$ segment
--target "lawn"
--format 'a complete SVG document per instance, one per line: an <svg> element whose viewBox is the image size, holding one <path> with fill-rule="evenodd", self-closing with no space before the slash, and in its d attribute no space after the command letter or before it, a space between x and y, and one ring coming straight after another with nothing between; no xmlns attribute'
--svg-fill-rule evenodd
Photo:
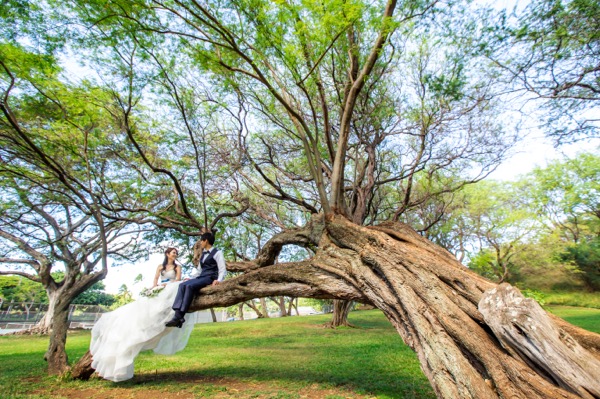
<svg viewBox="0 0 600 399"><path fill-rule="evenodd" d="M600 309L578 307L566 306L545 306L546 309L557 316L562 318L570 323L590 331L600 334Z"/></svg>
<svg viewBox="0 0 600 399"><path fill-rule="evenodd" d="M126 398L138 399L203 398L258 398L279 399L320 398L331 399L356 398L435 398L434 394L421 370L415 355L402 341L390 324L379 311L352 312L349 320L360 328L322 329L321 325L330 319L330 315L323 315L197 325L185 350L173 356L162 356L147 352L137 357L135 378L119 384L97 379L86 382L62 381L54 377L46 377L43 357L48 337L9 336L0 338L0 397L10 399L82 398L91 399ZM551 311L573 323L600 333L600 310L562 307L550 307ZM87 350L90 337L89 332L78 331L70 333L67 347L69 358L73 362Z"/></svg>

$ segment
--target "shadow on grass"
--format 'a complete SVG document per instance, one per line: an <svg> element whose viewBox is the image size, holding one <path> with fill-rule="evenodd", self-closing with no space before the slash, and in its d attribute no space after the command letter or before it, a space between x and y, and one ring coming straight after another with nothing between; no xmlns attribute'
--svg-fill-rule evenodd
<svg viewBox="0 0 600 399"><path fill-rule="evenodd" d="M361 380L349 375L337 375L334 379L330 376L313 373L305 374L298 373L293 375L283 372L279 375L267 374L261 375L261 371L247 368L225 367L216 367L207 370L167 371L161 371L136 375L133 379L125 382L109 384L114 387L135 389L144 388L164 389L174 385L183 390L192 386L214 388L227 388L234 384L238 388L240 382L244 382L254 390L254 383L260 383L272 386L273 388L286 390L294 392L317 384L323 390L331 388L352 392L359 395L366 395L392 399L423 398L436 398L428 383L400 375L395 376L395 383L390 383L390 376L382 375L380 381L374 380Z"/></svg>
<svg viewBox="0 0 600 399"><path fill-rule="evenodd" d="M382 335L380 330L367 331L359 330L316 331L316 336L310 338L281 334L258 338L234 336L227 337L228 349L216 347L223 344L224 337L199 339L190 343L190 352L170 357L161 357L154 355L146 355L139 361L144 374L138 373L131 384L163 385L165 378L183 382L204 381L212 382L227 379L236 379L244 381L255 381L287 387L293 391L313 384L344 389L359 394L398 399L403 398L435 398L434 394L420 367L415 355L401 340L395 332ZM200 343L206 344L205 348L199 347ZM180 371L171 371L175 368ZM196 357L190 358L195 353Z"/></svg>

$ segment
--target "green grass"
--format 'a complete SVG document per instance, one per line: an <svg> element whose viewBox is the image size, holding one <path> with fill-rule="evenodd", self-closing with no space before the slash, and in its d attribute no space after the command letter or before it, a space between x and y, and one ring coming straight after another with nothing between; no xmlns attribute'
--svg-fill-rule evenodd
<svg viewBox="0 0 600 399"><path fill-rule="evenodd" d="M600 293L596 292L561 292L556 291L552 292L545 292L542 294L545 305L556 305L573 306L600 309Z"/></svg>
<svg viewBox="0 0 600 399"><path fill-rule="evenodd" d="M143 399L187 397L192 398L243 398L298 399L304 397L333 399L350 398L378 398L385 399L416 398L435 398L434 394L421 370L415 355L404 343L380 311L351 312L350 321L361 328L322 329L321 325L330 319L330 315L324 315L197 325L185 350L173 356L160 356L147 351L136 358L135 376L132 380L117 384L97 378L87 382L63 381L57 378L45 376L45 364L43 357L47 344L47 337L14 336L0 337L0 397L8 399L93 398L121 397ZM599 333L600 310L550 306L549 310L571 322ZM69 334L67 349L70 361L76 361L87 349L90 337L89 332L75 332Z"/></svg>
<svg viewBox="0 0 600 399"><path fill-rule="evenodd" d="M55 398L57 396L29 394L37 389L46 389L48 384L53 385L57 383L56 377L46 377L46 364L43 358L48 346L48 336L0 336L0 398L7 399L36 399ZM70 358L74 359L80 357L86 352L89 345L90 336L89 332L79 332L69 333L67 346Z"/></svg>
<svg viewBox="0 0 600 399"><path fill-rule="evenodd" d="M600 334L600 309L587 308L564 306L557 306L545 306L546 309L557 316L562 318L570 323L590 331Z"/></svg>

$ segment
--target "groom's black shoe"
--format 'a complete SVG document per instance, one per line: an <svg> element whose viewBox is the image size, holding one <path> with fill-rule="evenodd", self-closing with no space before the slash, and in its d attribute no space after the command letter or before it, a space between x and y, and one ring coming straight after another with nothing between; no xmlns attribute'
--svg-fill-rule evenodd
<svg viewBox="0 0 600 399"><path fill-rule="evenodd" d="M167 327L176 327L181 328L183 324L185 321L185 319L180 319L176 317L173 318L164 325Z"/></svg>

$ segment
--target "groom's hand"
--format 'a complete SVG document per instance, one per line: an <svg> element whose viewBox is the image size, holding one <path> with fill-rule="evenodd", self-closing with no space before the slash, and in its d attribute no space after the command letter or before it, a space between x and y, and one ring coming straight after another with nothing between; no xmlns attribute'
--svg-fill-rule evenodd
<svg viewBox="0 0 600 399"><path fill-rule="evenodd" d="M214 286L216 286L217 285L221 283L217 280L214 280L211 285Z"/></svg>

